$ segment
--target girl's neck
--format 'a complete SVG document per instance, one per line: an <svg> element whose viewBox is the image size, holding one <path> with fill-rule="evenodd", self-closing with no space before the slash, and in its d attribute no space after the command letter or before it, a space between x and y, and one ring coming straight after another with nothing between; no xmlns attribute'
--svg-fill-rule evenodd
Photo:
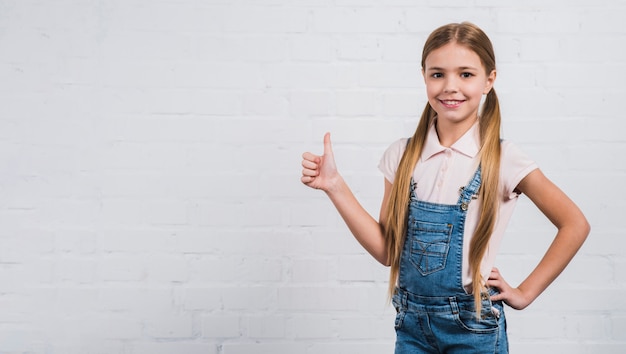
<svg viewBox="0 0 626 354"><path fill-rule="evenodd" d="M478 119L468 119L462 122L457 123L453 123L448 121L436 119L435 122L435 127L439 138L439 142L442 146L449 147L455 143L476 123Z"/></svg>

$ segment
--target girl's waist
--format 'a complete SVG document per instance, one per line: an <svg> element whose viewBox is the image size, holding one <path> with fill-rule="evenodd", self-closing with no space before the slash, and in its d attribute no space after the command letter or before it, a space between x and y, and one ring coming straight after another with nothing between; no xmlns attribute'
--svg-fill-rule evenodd
<svg viewBox="0 0 626 354"><path fill-rule="evenodd" d="M450 305L454 303L458 307L472 311L474 308L474 298L473 294L461 293L457 293L440 296L424 296L413 293L401 288L397 287L396 292L393 297L393 303L396 308L400 307L421 312L440 312L449 311ZM499 293L495 288L488 288L481 296L482 302L487 303L491 302L489 297Z"/></svg>

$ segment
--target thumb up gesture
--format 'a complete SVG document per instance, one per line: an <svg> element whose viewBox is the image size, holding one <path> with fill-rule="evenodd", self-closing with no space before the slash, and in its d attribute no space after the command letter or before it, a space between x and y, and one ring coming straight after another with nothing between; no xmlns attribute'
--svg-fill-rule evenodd
<svg viewBox="0 0 626 354"><path fill-rule="evenodd" d="M312 188L322 190L327 192L333 189L340 177L339 176L335 163L330 137L330 133L326 133L324 137L324 150L321 156L306 152L303 154L302 167L303 167L301 181L306 185Z"/></svg>

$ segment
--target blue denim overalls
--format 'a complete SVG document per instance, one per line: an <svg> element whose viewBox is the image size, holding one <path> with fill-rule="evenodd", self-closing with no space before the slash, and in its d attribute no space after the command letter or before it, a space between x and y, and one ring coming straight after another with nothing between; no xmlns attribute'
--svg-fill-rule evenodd
<svg viewBox="0 0 626 354"><path fill-rule="evenodd" d="M447 205L431 203L418 200L415 194L415 183L411 179L411 191L408 220L408 228L401 256L397 291L393 298L393 303L397 311L395 326L397 336L395 354L438 353L459 353L463 354L480 353L508 353L508 342L506 332L506 322L501 302L491 302L489 296L497 293L492 289L482 295L481 321L476 319L473 295L467 294L462 284L462 266L464 226L469 203L475 198L481 183L480 165L468 185L460 189L460 196L456 205Z"/></svg>

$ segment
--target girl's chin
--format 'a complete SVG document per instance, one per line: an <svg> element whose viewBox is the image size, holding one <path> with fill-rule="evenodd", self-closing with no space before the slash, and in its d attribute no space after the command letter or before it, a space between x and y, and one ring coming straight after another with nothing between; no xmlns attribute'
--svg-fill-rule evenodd
<svg viewBox="0 0 626 354"><path fill-rule="evenodd" d="M437 119L441 121L446 121L452 123L453 123L474 122L477 120L477 115L467 115L455 114L451 114L448 112L442 112L443 114L437 112Z"/></svg>

